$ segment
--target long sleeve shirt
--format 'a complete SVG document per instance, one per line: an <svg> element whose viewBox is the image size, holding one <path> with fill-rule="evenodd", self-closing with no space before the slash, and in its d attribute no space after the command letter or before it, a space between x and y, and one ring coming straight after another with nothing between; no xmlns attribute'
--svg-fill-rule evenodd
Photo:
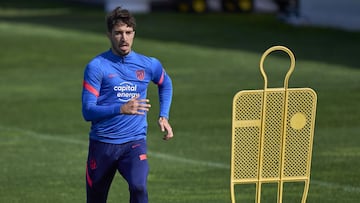
<svg viewBox="0 0 360 203"><path fill-rule="evenodd" d="M144 115L128 115L119 113L121 106L137 95L144 100L147 96L147 89L150 81L158 85L158 90L160 106L159 116L169 118L169 114L172 98L173 91L171 78L168 76L159 60L155 58L142 55L132 51L127 56L118 56L114 54L109 50L92 59L85 68L84 75L82 97L82 111L84 119L91 122L90 139L113 144L120 144L145 138L147 133L147 122L146 111Z"/></svg>

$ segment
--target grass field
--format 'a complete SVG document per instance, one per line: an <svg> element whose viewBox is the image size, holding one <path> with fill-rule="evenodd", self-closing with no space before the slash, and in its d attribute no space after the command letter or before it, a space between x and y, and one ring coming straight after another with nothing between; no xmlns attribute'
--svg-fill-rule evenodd
<svg viewBox="0 0 360 203"><path fill-rule="evenodd" d="M274 45L286 45L296 54L296 67L289 83L289 87L311 87L318 93L318 102L310 189L307 203L357 203L360 199L360 136L360 76L359 55L360 33L305 27L293 27L281 24L271 15L207 14L202 15L167 13L154 13L147 15L137 15L138 27L134 47L136 51L159 58L173 79L174 91L171 120L176 137L169 142L164 142L155 122L157 117L156 86L151 86L148 94L153 106L149 114L149 132L148 136L150 171L148 186L150 203L221 203L230 202L230 168L231 112L232 98L237 91L248 89L263 89L263 83L258 66L262 52ZM84 66L95 55L110 47L104 33L104 14L101 8L82 7L50 1L46 3L38 1L9 1L0 2L0 100L0 202L8 203L19 202L33 203L46 202L85 202L85 167L89 124L82 119L80 101ZM270 87L281 87L289 64L289 60L284 54L274 53L266 60L265 67L268 73ZM127 184L117 175L110 191L108 202L128 202ZM237 197L239 202L253 202L255 193L254 186L238 186ZM297 185L287 190L284 202L300 202L298 189L301 187ZM263 202L277 202L273 184L263 189Z"/></svg>

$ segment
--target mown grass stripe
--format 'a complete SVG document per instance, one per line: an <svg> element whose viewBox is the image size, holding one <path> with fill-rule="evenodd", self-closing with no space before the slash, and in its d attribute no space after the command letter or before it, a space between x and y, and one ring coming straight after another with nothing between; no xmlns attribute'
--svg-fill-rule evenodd
<svg viewBox="0 0 360 203"><path fill-rule="evenodd" d="M229 170L230 166L226 164L214 162L201 161L197 160L189 159L172 155L156 152L150 151L147 153L153 157L170 161L173 161L185 164L189 164L214 168L224 169ZM30 136L39 139L53 141L57 141L65 143L74 144L85 146L89 144L85 141L68 138L64 138L63 136L55 135L51 135L43 134L27 130L16 128L11 128L0 126L0 130L4 132L8 131L9 132L16 132ZM351 186L343 185L317 180L311 180L311 184L314 184L323 187L334 189L342 190L349 193L360 193L360 188Z"/></svg>

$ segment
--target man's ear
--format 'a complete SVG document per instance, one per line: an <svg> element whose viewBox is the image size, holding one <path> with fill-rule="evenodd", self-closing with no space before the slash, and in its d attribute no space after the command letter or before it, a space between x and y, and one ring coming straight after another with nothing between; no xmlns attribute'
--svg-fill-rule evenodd
<svg viewBox="0 0 360 203"><path fill-rule="evenodd" d="M107 30L106 35L110 40L111 36L111 32L108 32Z"/></svg>

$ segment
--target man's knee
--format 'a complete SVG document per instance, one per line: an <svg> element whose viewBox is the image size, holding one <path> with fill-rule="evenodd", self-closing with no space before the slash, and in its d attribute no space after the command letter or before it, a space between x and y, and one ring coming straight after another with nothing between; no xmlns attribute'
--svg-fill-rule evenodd
<svg viewBox="0 0 360 203"><path fill-rule="evenodd" d="M129 188L130 192L135 193L147 193L147 189L146 184L145 184L139 183L141 184L133 184L129 186Z"/></svg>

